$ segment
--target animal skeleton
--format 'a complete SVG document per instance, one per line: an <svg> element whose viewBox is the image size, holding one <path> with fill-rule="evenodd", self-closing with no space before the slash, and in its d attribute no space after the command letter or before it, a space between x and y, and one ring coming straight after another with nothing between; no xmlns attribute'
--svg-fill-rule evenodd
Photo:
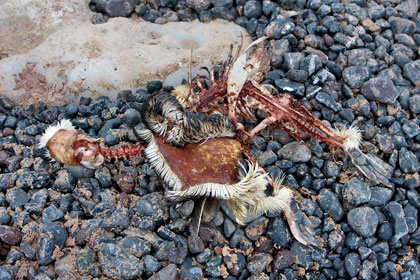
<svg viewBox="0 0 420 280"><path fill-rule="evenodd" d="M268 85L260 84L269 68L271 57L266 46L254 47L266 39L261 37L241 53L240 47L232 60L232 47L225 64L218 63L219 70L217 75L215 69L207 70L209 77L198 76L193 83L190 79L189 85L176 87L172 95L160 93L152 96L146 103L143 112L143 119L148 128L141 131L138 135L147 145L126 146L115 150L100 146L99 141L84 135L78 134L69 121L63 121L56 126L50 127L41 138L40 147L46 147L52 157L63 163L72 164L81 164L89 168L98 168L105 160L121 156L133 157L142 153L166 186L166 198L176 200L194 197L205 197L225 200L240 224L249 212L261 213L282 210L285 214L293 234L298 241L306 245L319 246L309 220L297 207L295 197L291 189L281 186L281 180L272 180L249 153L247 141L268 125L277 125L299 140L305 135L341 148L354 160L355 154L366 159L367 165L356 167L369 178L387 184L390 176L388 167L377 158L365 155L359 149L361 134L357 127L351 125L349 129L334 130L329 128L289 94L272 94ZM255 120L254 109L264 110L269 116L248 132L240 121L240 117ZM273 187L271 196L267 196L265 192L267 184ZM245 165L240 163L241 153L248 157ZM209 88L204 87L203 80L207 80L210 84Z"/></svg>

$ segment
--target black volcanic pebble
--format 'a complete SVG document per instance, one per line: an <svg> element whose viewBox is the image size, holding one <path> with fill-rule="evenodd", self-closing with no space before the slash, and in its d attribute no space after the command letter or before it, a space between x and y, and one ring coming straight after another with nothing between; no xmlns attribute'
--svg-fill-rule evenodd
<svg viewBox="0 0 420 280"><path fill-rule="evenodd" d="M139 0L120 0L116 1L108 0L91 0L89 4L90 9L94 11L103 13L109 16L110 17L124 17L128 16L133 12L135 7L139 2Z"/></svg>
<svg viewBox="0 0 420 280"><path fill-rule="evenodd" d="M132 191L123 203L118 185L112 178L126 172L132 162L109 163L97 170L65 166L46 160L45 150L36 146L40 135L51 123L64 118L70 119L80 132L105 139L105 145L118 145L123 141L139 141L131 131L132 127L144 129L141 119L142 105L153 92L172 90L163 86L163 81L150 81L146 89L120 90L115 101L105 98L81 98L79 103L53 107L19 106L4 96L0 98L0 221L10 231L17 229L15 245L4 254L8 266L0 268L0 279L13 279L18 261L36 261L28 270L28 279L43 279L66 278L72 271L62 268L63 257L52 256L58 245L66 255L65 240L82 247L76 255L76 270L84 277L130 279L195 279L221 277L232 279L308 278L412 279L420 279L420 266L416 258L406 253L420 244L417 210L420 206L418 187L420 124L416 118L420 111L420 100L417 88L420 84L418 52L419 39L416 1L370 5L358 0L345 3L327 3L319 0L303 1L239 1L225 0L181 1L171 0L142 2L137 0L96 0L90 2L90 8L98 12L93 20L97 25L114 16L128 16L135 12L145 20L162 24L170 20L207 22L217 18L232 20L244 27L255 38L266 35L275 40L270 70L262 83L274 86L280 96L288 92L329 126L355 124L362 129L365 143L361 148L377 154L393 168L389 187L362 179L350 161L332 153L326 144L311 139L307 146L293 140L286 132L277 128L269 128L251 141L251 152L274 179L285 172L285 184L298 190L305 188L304 196L317 196L317 200L303 199L301 205L315 229L315 236L324 241L324 249L307 248L293 238L286 220L275 213L268 213L269 220L263 216L242 226L235 223L232 212L224 206L213 221L203 223L198 237L189 236L187 219L192 215L194 204L192 200L181 203L168 204L161 192L163 186L148 164L136 164ZM244 252L220 256L216 248L223 248L223 255L229 250L225 245ZM26 230L29 226L39 237L36 242L29 241ZM362 167L366 167L366 158L356 156L354 160ZM266 116L257 111L258 122ZM257 123L245 122L249 129ZM56 268L53 274L49 269L50 265ZM79 226L67 226L71 221ZM199 267L193 261L204 265Z"/></svg>
<svg viewBox="0 0 420 280"><path fill-rule="evenodd" d="M345 184L343 191L343 199L357 206L364 203L369 202L371 198L371 191L368 185L359 179L357 178L353 178Z"/></svg>
<svg viewBox="0 0 420 280"><path fill-rule="evenodd" d="M356 208L350 211L347 216L349 224L352 228L355 231L359 234L364 237L371 237L375 233L378 223L378 216L372 208L368 207L359 207L361 208Z"/></svg>
<svg viewBox="0 0 420 280"><path fill-rule="evenodd" d="M51 234L42 234L38 240L36 251L36 258L39 264L42 265L46 265L50 264L53 260L52 259L52 255L55 249L54 238Z"/></svg>
<svg viewBox="0 0 420 280"><path fill-rule="evenodd" d="M144 269L144 264L135 257L129 254L125 251L119 246L114 244L107 243L102 246L99 250L98 255L100 266L103 273L107 276L111 278L126 279L133 279L140 278L143 273Z"/></svg>
<svg viewBox="0 0 420 280"><path fill-rule="evenodd" d="M19 188L12 188L7 191L6 198L6 199L9 204L13 211L14 210L19 207L24 206L28 201L29 203L30 198L26 193L26 192Z"/></svg>

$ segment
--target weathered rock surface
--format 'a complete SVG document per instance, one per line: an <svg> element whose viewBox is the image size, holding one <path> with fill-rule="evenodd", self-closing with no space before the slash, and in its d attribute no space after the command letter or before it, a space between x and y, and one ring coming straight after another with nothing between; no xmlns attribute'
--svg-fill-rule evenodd
<svg viewBox="0 0 420 280"><path fill-rule="evenodd" d="M24 54L3 58L0 62L0 91L15 101L30 103L42 102L51 104L59 102L69 102L81 95L88 96L107 95L114 98L120 89L134 89L145 85L149 81L157 79L163 80L171 74L164 85L177 85L186 77L190 56L190 49L194 48L193 63L196 68L226 59L230 44L239 45L241 41L241 33L244 38L244 46L248 45L251 41L245 30L231 22L217 20L204 24L197 21L191 23L179 22L160 25L144 22L139 19L114 18L103 24L95 25L87 21L66 25L46 39L35 48Z"/></svg>
<svg viewBox="0 0 420 280"><path fill-rule="evenodd" d="M63 26L71 23L89 19L93 15L88 6L89 0L76 0L72 1L62 0L33 0L29 1L25 0L15 0L13 1L0 1L0 57L5 57L26 52L35 47L51 34Z"/></svg>

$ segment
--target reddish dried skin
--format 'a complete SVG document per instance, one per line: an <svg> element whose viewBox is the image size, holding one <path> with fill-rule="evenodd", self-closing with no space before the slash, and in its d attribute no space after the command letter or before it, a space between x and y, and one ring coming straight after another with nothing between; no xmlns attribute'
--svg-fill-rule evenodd
<svg viewBox="0 0 420 280"><path fill-rule="evenodd" d="M110 161L113 159L118 160L118 159L122 159L126 160L132 158L136 156L140 156L144 148L142 145L124 145L126 146L122 146L119 148L110 148L102 146L100 146L100 152L105 158L105 160Z"/></svg>
<svg viewBox="0 0 420 280"><path fill-rule="evenodd" d="M159 149L172 171L176 174L183 184L183 188L194 185L206 183L212 183L229 184L236 183L238 178L238 161L242 152L240 142L232 139L224 138L216 138L210 139L201 144L195 143L185 145L182 149L165 143L165 139L159 137L155 137Z"/></svg>
<svg viewBox="0 0 420 280"><path fill-rule="evenodd" d="M248 60L252 62L246 67L255 67L251 63L259 61L260 65L258 72L251 77L251 80L246 81L239 93L229 93L227 89L228 77L229 70L235 61L230 62L232 56L230 51L225 67L221 67L219 79L214 79L214 67L210 72L210 79L204 78L211 82L210 89L204 89L201 85L199 76L191 86L191 88L199 87L199 92L193 93L192 100L187 106L188 109L195 112L205 112L213 110L215 108L224 113L229 112L229 119L234 122L238 131L247 135L242 137L242 141L248 140L254 136L260 131L266 127L271 125L275 125L285 130L295 139L300 140L307 135L320 141L337 146L342 147L343 139L333 132L330 128L326 126L316 117L301 103L288 94L273 96L268 90L266 85L259 84L269 70L271 58L273 51L268 54L268 50L266 46L257 48L249 55ZM248 119L255 120L253 109L259 109L270 115L250 131L245 131L244 127L238 120L239 115ZM270 48L274 49L273 41Z"/></svg>

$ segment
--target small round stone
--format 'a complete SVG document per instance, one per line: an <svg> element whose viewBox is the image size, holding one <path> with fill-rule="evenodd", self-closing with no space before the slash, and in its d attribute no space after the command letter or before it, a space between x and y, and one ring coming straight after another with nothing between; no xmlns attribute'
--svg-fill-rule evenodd
<svg viewBox="0 0 420 280"><path fill-rule="evenodd" d="M293 254L288 250L280 250L275 257L273 261L273 268L278 271L286 268L291 266L294 262L295 258Z"/></svg>
<svg viewBox="0 0 420 280"><path fill-rule="evenodd" d="M249 18L259 18L262 14L262 9L261 2L259 1L247 1L244 6L244 15Z"/></svg>
<svg viewBox="0 0 420 280"><path fill-rule="evenodd" d="M134 127L140 123L141 119L141 113L134 109L128 109L124 114L123 121L130 127Z"/></svg>
<svg viewBox="0 0 420 280"><path fill-rule="evenodd" d="M378 223L378 217L376 213L372 208L368 207L360 207L352 210L348 213L347 218L349 224L353 230L362 236L366 238L373 236L376 230Z"/></svg>
<svg viewBox="0 0 420 280"><path fill-rule="evenodd" d="M357 274L359 270L361 265L361 261L360 256L356 253L351 252L345 256L344 263L346 270L350 276L351 277L355 277Z"/></svg>
<svg viewBox="0 0 420 280"><path fill-rule="evenodd" d="M369 186L365 183L359 179L355 177L348 181L345 185L343 191L343 199L357 206L366 202L370 201L371 197L371 191Z"/></svg>

